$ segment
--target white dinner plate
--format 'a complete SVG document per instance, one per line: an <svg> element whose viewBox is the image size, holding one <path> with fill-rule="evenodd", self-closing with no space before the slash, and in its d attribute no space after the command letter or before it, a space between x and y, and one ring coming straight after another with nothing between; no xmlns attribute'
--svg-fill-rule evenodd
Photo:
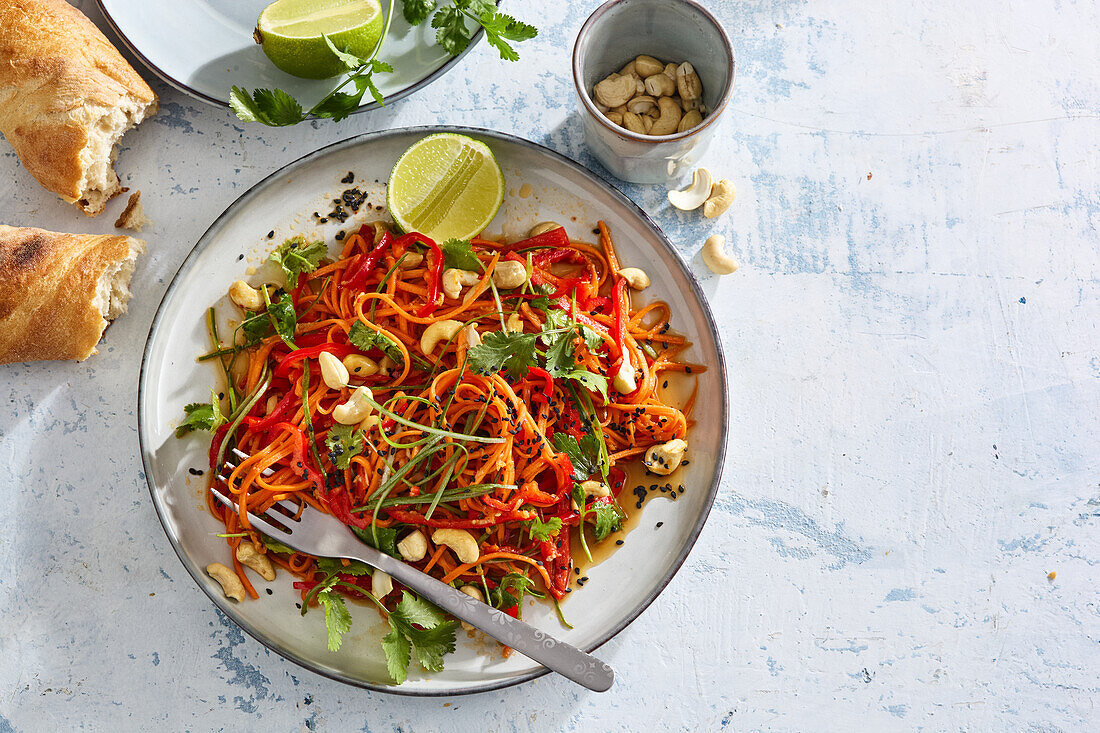
<svg viewBox="0 0 1100 733"><path fill-rule="evenodd" d="M336 86L340 79L316 80L302 79L284 73L272 64L252 37L258 15L271 0L96 0L105 18L129 50L165 82L202 101L228 108L228 93L235 84L251 91L256 88L281 88L292 95L308 110ZM434 42L435 32L428 20L413 28L404 20L399 0L394 7L394 17L379 57L393 66L394 72L374 74L375 81L387 103L398 100L431 83L448 70L483 37L480 27L464 53L452 57ZM378 108L369 93L365 95L358 111Z"/></svg>
<svg viewBox="0 0 1100 733"><path fill-rule="evenodd" d="M331 245L339 229L351 230L383 213L369 206L347 222L319 223L313 212L325 213L347 185L341 181L351 169L374 207L384 202L384 183L395 161L410 144L429 134L444 131L463 132L487 143L496 155L508 183L503 206L487 232L517 238L536 223L551 220L564 224L573 240L596 241L591 229L602 219L608 223L624 265L644 268L651 277L653 286L634 297L635 305L659 298L670 303L673 327L694 343L685 359L708 367L698 378L700 396L688 438L690 464L665 480L686 489L675 501L658 492L637 511L632 498L633 482L623 491L631 518L623 545L606 559L585 571L591 580L574 590L561 607L575 629L561 627L552 608L531 598L523 612L524 620L586 651L600 646L638 616L668 583L691 549L713 504L723 463L727 418L726 373L715 324L698 285L654 223L618 190L577 164L539 145L500 133L466 128L426 127L367 134L324 147L272 174L234 202L201 237L169 286L153 322L144 353L139 388L139 434L145 471L153 502L170 541L190 575L224 613L267 647L313 671L351 684L403 694L448 695L485 691L532 679L547 670L517 653L504 660L497 645L461 632L457 651L447 657L444 671L428 675L411 664L409 680L399 687L390 684L379 642L388 628L374 609L352 603L353 626L338 654L328 651L322 613L316 611L303 618L294 605L300 598L285 573L269 584L256 578L259 601L229 601L203 569L208 563L230 561L222 524L205 510L205 476L190 475L189 468L208 470L209 433L173 437L186 403L209 401L209 388L220 383L215 362L197 363L196 356L210 349L203 314L250 265L260 265L272 248L289 235L324 236Z"/></svg>

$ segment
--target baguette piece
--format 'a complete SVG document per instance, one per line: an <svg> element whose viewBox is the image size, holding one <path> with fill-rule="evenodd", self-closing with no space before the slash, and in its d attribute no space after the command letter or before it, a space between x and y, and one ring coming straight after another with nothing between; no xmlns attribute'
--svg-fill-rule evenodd
<svg viewBox="0 0 1100 733"><path fill-rule="evenodd" d="M46 188L77 206L88 216L101 214L107 201L121 191L120 182L112 167L117 156L117 144L124 133L158 109L154 92L92 23L81 12L63 0L0 0L0 130L14 148L25 168Z"/></svg>
<svg viewBox="0 0 1100 733"><path fill-rule="evenodd" d="M0 363L58 359L83 360L96 352L96 346L109 321L125 312L130 295L129 284L137 256L145 250L144 241L129 236L70 234L0 225Z"/></svg>

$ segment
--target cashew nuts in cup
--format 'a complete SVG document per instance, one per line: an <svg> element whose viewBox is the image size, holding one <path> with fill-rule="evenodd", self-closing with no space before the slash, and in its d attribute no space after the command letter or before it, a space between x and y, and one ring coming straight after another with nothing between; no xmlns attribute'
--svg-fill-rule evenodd
<svg viewBox="0 0 1100 733"><path fill-rule="evenodd" d="M690 62L675 63L662 61L652 56L640 55L595 85L592 96L599 113L612 124L639 135L661 136L685 133L702 124L706 116L706 108L702 100L703 90L701 79Z"/></svg>

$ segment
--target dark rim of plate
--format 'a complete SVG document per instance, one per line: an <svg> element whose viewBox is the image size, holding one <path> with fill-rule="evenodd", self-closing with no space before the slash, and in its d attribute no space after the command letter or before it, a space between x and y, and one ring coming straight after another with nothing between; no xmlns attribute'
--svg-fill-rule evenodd
<svg viewBox="0 0 1100 733"><path fill-rule="evenodd" d="M715 345L718 362L715 366L721 383L721 432L715 472L701 513L666 575L657 582L648 596L627 614L595 643L585 649L591 653L621 632L651 604L675 576L692 550L713 507L723 472L729 416L728 379L720 334L709 305L693 273L688 269L657 224L636 204L605 178L557 152L531 141L508 134L481 128L453 126L419 126L361 134L317 149L278 169L254 185L225 209L202 235L180 266L159 303L144 347L138 385L138 437L145 478L161 526L180 561L199 587L223 614L261 644L282 657L314 673L353 686L386 693L419 697L444 697L488 692L520 684L548 674L550 670L543 668L504 680L475 684L459 690L421 690L367 682L319 666L280 646L277 640L239 618L226 599L210 589L198 568L193 568L168 527L152 476L151 454L145 443L145 402L147 371L153 339L162 325L163 308L194 261L206 248L223 223L246 201L260 194L266 186L303 164L337 149L353 147L397 135L449 133L464 134L488 142L495 140L536 150L576 173L603 186L624 206L656 233L691 286L692 293L700 307Z"/></svg>
<svg viewBox="0 0 1100 733"><path fill-rule="evenodd" d="M97 7L114 33L127 49L161 80L178 91L205 103L225 109L231 108L227 100L210 96L174 78L154 63L132 43L106 8L107 0L95 0ZM387 104L401 100L427 86L445 74L479 43L485 31L479 26L471 37L469 45L459 54L450 58L441 66L418 81L384 97L384 102ZM352 114L356 114L384 107L371 99L367 104L361 104ZM306 116L306 120L320 119L313 116ZM495 0L498 6L502 0Z"/></svg>

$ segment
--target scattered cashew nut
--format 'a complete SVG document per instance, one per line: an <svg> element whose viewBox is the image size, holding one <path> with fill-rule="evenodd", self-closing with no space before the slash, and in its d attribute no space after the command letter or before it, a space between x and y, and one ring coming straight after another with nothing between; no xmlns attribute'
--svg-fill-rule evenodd
<svg viewBox="0 0 1100 733"><path fill-rule="evenodd" d="M511 333L521 333L524 329L522 317L519 314L513 313L506 319L505 326L505 331Z"/></svg>
<svg viewBox="0 0 1100 733"><path fill-rule="evenodd" d="M339 390L347 386L350 376L349 370L340 359L330 352L326 351L322 351L318 356L323 380L330 389Z"/></svg>
<svg viewBox="0 0 1100 733"><path fill-rule="evenodd" d="M739 266L737 260L724 251L725 237L721 235L713 235L706 240L702 250L702 257L707 267L716 274L723 275L735 272Z"/></svg>
<svg viewBox="0 0 1100 733"><path fill-rule="evenodd" d="M650 447L646 452L643 462L649 472L659 475L669 475L679 467L685 455L688 445L683 439L678 438L666 443Z"/></svg>
<svg viewBox="0 0 1100 733"><path fill-rule="evenodd" d="M693 173L691 185L680 191L669 191L668 199L672 205L681 210L686 211L694 210L702 206L710 196L713 184L713 177L707 168L698 168Z"/></svg>
<svg viewBox="0 0 1100 733"><path fill-rule="evenodd" d="M375 598L380 600L394 590L391 576L384 572L377 569L373 571L371 579L371 593Z"/></svg>
<svg viewBox="0 0 1100 733"><path fill-rule="evenodd" d="M212 563L206 567L206 573L219 583L226 597L241 602L245 600L246 592L242 582L233 570L221 563Z"/></svg>
<svg viewBox="0 0 1100 733"><path fill-rule="evenodd" d="M237 547L235 553L236 558L242 565L251 569L267 581L275 580L276 572L269 558L256 550L254 543L250 541L242 541Z"/></svg>
<svg viewBox="0 0 1100 733"><path fill-rule="evenodd" d="M634 367L629 360L624 358L620 367L613 380L613 387L622 394L630 394L636 390L637 386Z"/></svg>
<svg viewBox="0 0 1100 733"><path fill-rule="evenodd" d="M464 325L462 322L454 320L443 320L430 324L423 332L420 339L420 346L423 354L431 354L440 341L444 341L452 339Z"/></svg>
<svg viewBox="0 0 1100 733"><path fill-rule="evenodd" d="M496 287L504 289L510 289L518 287L524 284L527 280L526 263L513 260L498 261L493 270L492 276L492 280Z"/></svg>
<svg viewBox="0 0 1100 733"><path fill-rule="evenodd" d="M409 251L404 254L400 261L399 269L405 270L415 268L423 262L424 256L418 252Z"/></svg>
<svg viewBox="0 0 1100 733"><path fill-rule="evenodd" d="M471 323L466 326L463 330L465 336L467 349L472 349L483 343L475 324Z"/></svg>
<svg viewBox="0 0 1100 733"><path fill-rule="evenodd" d="M704 216L707 218L715 218L726 212L732 204L736 195L736 191L732 182L726 179L721 179L714 184L710 195L704 205Z"/></svg>
<svg viewBox="0 0 1100 733"><path fill-rule="evenodd" d="M359 386L352 393L347 401L336 406L332 412L333 420L342 425L356 425L362 422L371 412L373 408L367 399L373 399L373 394L369 387Z"/></svg>
<svg viewBox="0 0 1100 733"><path fill-rule="evenodd" d="M348 370L349 376L364 377L371 376L379 372L379 365L371 358L358 354L350 354L342 360L343 366Z"/></svg>
<svg viewBox="0 0 1100 733"><path fill-rule="evenodd" d="M444 293L448 298L454 299L458 299L461 295L462 288L475 285L479 282L480 276L476 273L471 271L454 268L449 268L443 272L441 280Z"/></svg>
<svg viewBox="0 0 1100 733"><path fill-rule="evenodd" d="M428 547L425 535L419 530L414 530L399 542L397 544L398 551L407 562L416 562L421 560L426 556Z"/></svg>
<svg viewBox="0 0 1100 733"><path fill-rule="evenodd" d="M559 228L562 228L561 225L553 221L545 221L535 225L528 231L528 237L534 237ZM616 111L612 110L613 114Z"/></svg>
<svg viewBox="0 0 1100 733"><path fill-rule="evenodd" d="M580 486L586 496L598 497L596 498L611 496L611 491L607 484L594 480L580 482Z"/></svg>
<svg viewBox="0 0 1100 733"><path fill-rule="evenodd" d="M476 540L471 533L464 529L438 528L432 534L432 541L438 545L444 545L450 548L461 563L466 564L476 562L480 556L480 551Z"/></svg>
<svg viewBox="0 0 1100 733"><path fill-rule="evenodd" d="M643 290L648 287L651 283L649 278L645 271L634 267L630 267L619 270L619 274L626 280L628 285L634 290L639 291Z"/></svg>
<svg viewBox="0 0 1100 733"><path fill-rule="evenodd" d="M258 311L263 309L266 305L264 300L260 291L250 286L242 280L236 280L230 287L228 291L228 296L233 303L248 311Z"/></svg>

